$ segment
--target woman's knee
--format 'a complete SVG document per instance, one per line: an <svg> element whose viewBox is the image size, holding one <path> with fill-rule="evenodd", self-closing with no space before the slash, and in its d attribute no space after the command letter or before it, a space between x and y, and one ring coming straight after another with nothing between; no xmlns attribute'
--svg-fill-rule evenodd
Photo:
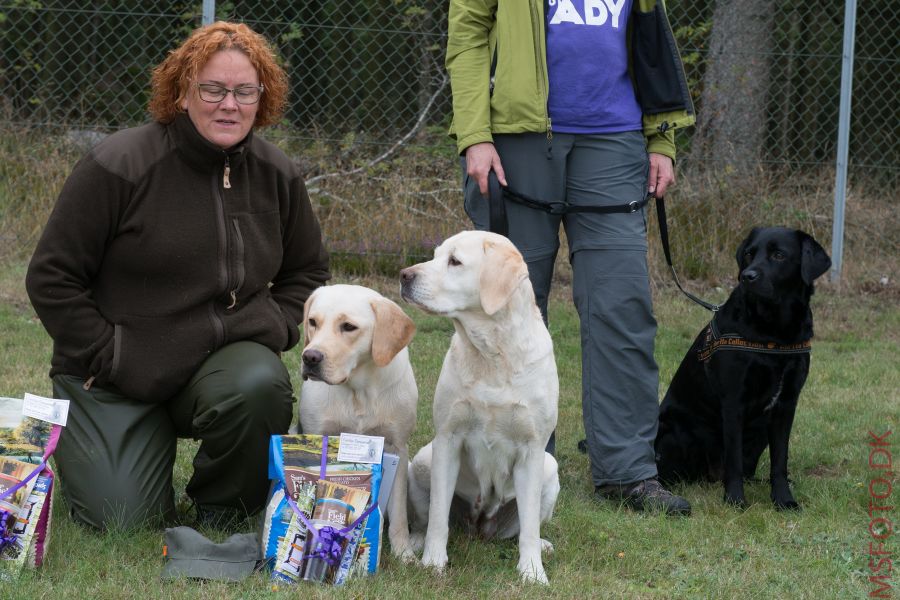
<svg viewBox="0 0 900 600"><path fill-rule="evenodd" d="M262 421L277 429L286 429L290 424L293 402L293 390L288 371L278 355L267 348L253 342L240 342L229 347L229 355L225 357L227 363L218 374L222 379L215 387L220 393L231 399L231 404L234 409L241 413L240 417L258 422Z"/></svg>
<svg viewBox="0 0 900 600"><path fill-rule="evenodd" d="M213 388L226 388L250 399L257 398L267 399L272 396L291 396L292 390L289 373L279 356L268 348L255 342L243 341L225 346L210 357L195 378L199 380L214 380L218 382Z"/></svg>
<svg viewBox="0 0 900 600"><path fill-rule="evenodd" d="M63 495L68 505L73 521L102 531L113 530L124 531L149 526L153 527L165 524L174 518L174 497L170 481L167 490L148 490L121 480L116 482L115 489L102 492L98 490L72 489L63 478Z"/></svg>

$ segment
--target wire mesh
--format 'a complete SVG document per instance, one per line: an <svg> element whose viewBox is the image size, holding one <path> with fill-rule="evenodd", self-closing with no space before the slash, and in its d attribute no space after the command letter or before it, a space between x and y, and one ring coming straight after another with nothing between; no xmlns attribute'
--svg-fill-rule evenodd
<svg viewBox="0 0 900 600"><path fill-rule="evenodd" d="M307 168L318 210L335 247L364 245L401 260L426 253L434 241L469 224L462 211L456 150L445 134L450 117L450 90L443 66L447 26L446 0L338 0L319 2L233 0L215 3L215 18L243 21L272 41L291 79L290 105L281 124L263 132ZM844 7L843 0L817 2L754 0L668 0L667 8L699 115L696 129L678 134L680 183L676 194L685 198L683 215L674 207L672 217L685 225L685 252L718 219L735 234L719 236L702 251L723 254L748 222L768 217L817 230L824 244L828 242L837 135ZM0 127L9 132L41 130L89 146L96 134L145 122L150 70L201 22L202 2L0 0ZM869 0L858 7L850 144L849 238L875 237L881 262L865 268L866 278L889 267L898 247L896 216L878 206L879 191L900 183L900 95L897 84L900 74L900 6L894 0ZM738 207L705 221L698 206L725 195L723 185L754 197L750 207ZM723 262L697 267L695 277L718 276L730 269ZM733 186L738 177L753 179L752 188ZM15 173L8 173L7 190L16 188ZM797 200L813 194L816 202ZM733 222L742 213L746 222Z"/></svg>

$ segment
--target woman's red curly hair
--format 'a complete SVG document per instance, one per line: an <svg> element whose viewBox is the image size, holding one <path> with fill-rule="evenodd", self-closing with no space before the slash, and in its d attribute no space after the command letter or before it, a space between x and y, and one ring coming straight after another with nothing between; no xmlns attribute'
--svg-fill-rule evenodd
<svg viewBox="0 0 900 600"><path fill-rule="evenodd" d="M164 61L153 70L151 81L152 89L148 109L152 117L160 123L170 123L182 109L182 104L197 74L215 52L233 49L240 51L246 55L255 69L264 90L260 98L254 126L262 127L279 122L287 103L288 81L286 73L277 63L273 49L264 37L243 24L219 21L196 29L177 49L170 52Z"/></svg>

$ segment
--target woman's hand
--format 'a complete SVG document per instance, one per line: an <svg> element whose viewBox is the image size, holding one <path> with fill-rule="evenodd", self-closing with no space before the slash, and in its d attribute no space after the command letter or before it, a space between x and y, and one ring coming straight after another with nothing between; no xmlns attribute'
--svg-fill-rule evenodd
<svg viewBox="0 0 900 600"><path fill-rule="evenodd" d="M672 159L666 155L655 153L649 153L649 162L648 193L657 197L664 197L669 186L675 183L674 165Z"/></svg>
<svg viewBox="0 0 900 600"><path fill-rule="evenodd" d="M486 198L488 194L488 176L492 169L496 174L499 182L503 187L507 186L502 165L493 143L483 142L467 147L465 153L467 174L477 182L481 195Z"/></svg>

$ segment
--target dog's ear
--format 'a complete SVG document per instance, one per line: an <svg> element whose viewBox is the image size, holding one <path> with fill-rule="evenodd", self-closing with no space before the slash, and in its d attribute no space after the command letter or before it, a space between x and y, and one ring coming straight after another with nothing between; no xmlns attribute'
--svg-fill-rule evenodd
<svg viewBox="0 0 900 600"><path fill-rule="evenodd" d="M798 230L802 245L801 260L801 276L804 282L808 285L812 284L814 280L826 272L831 266L831 259L819 243L813 237L806 233Z"/></svg>
<svg viewBox="0 0 900 600"><path fill-rule="evenodd" d="M743 258L745 251L757 234L760 228L754 227L738 247L735 255L739 270L743 268Z"/></svg>
<svg viewBox="0 0 900 600"><path fill-rule="evenodd" d="M528 278L527 266L519 253L511 246L501 246L492 241L485 241L483 247L485 255L480 274L480 297L482 308L487 315L493 315L507 304L522 281Z"/></svg>
<svg viewBox="0 0 900 600"><path fill-rule="evenodd" d="M313 300L316 294L315 290L307 299L304 303L303 312L303 319L302 323L304 334L304 347L308 345L310 341L308 326L308 317L310 309L313 303Z"/></svg>
<svg viewBox="0 0 900 600"><path fill-rule="evenodd" d="M394 302L386 298L373 299L370 304L375 314L375 324L373 332L371 353L376 366L383 367L388 365L398 353L410 343L415 333L416 327L411 318Z"/></svg>

